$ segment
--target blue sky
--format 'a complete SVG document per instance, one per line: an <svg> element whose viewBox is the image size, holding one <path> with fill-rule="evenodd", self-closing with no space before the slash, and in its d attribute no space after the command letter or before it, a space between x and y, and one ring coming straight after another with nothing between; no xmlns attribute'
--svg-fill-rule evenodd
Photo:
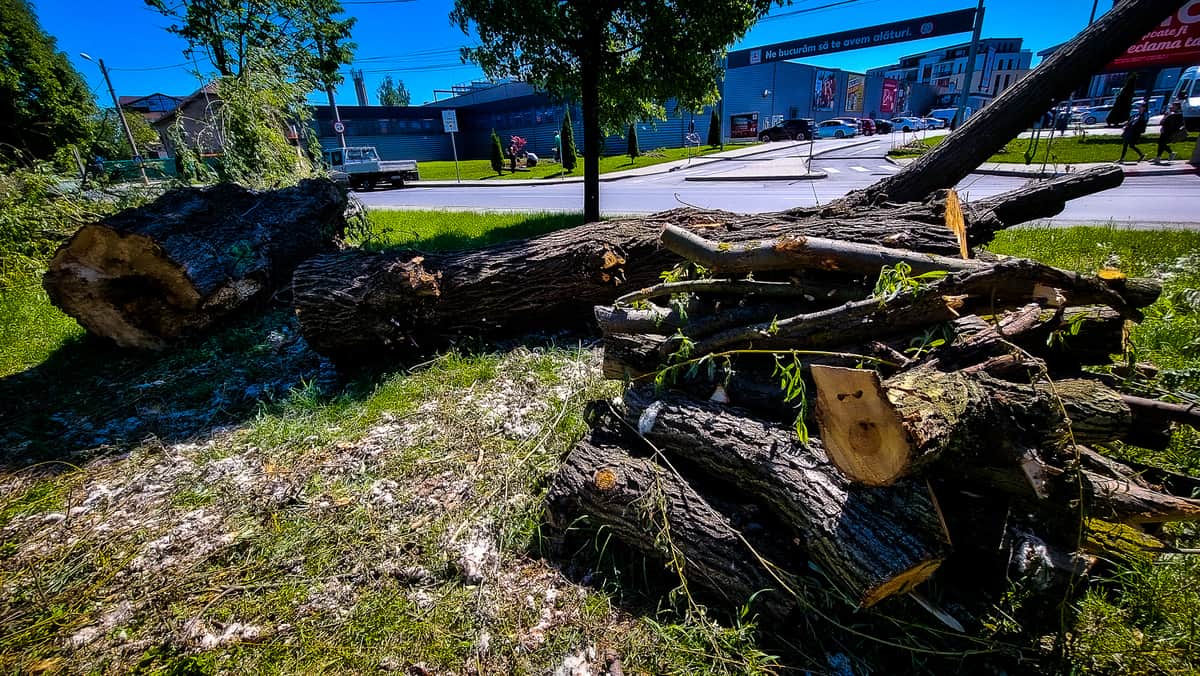
<svg viewBox="0 0 1200 676"><path fill-rule="evenodd" d="M103 102L108 100L98 68L77 56L81 51L105 60L119 95L141 95L157 92L180 95L194 91L198 86L191 66L181 54L185 43L163 30L169 20L146 7L142 0L33 0L44 29L58 39L58 48L66 52ZM343 0L348 14L359 18L353 36L358 45L354 67L363 69L371 102L376 104L375 89L386 73L405 82L415 105L435 99L435 91L482 77L481 70L459 62L458 47L474 42L448 20L453 0ZM927 0L923 2L899 2L895 0L852 0L839 6L827 7L839 0L797 0L790 5L775 9L732 48L736 49L801 38L924 15L973 7L974 0ZM986 5L983 37L1023 37L1025 47L1035 52L1069 39L1086 26L1093 0L990 0ZM828 55L805 63L854 71L892 63L904 55L970 40L967 34ZM352 104L356 101L349 77L337 93L338 103ZM1112 5L1109 0L1100 0L1100 13ZM200 72L211 72L211 66L200 60Z"/></svg>

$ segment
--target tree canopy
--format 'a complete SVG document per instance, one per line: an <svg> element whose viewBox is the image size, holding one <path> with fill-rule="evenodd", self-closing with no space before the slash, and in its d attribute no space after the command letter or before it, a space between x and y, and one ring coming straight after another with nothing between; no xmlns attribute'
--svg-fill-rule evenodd
<svg viewBox="0 0 1200 676"><path fill-rule="evenodd" d="M73 67L64 53L57 50L55 40L43 31L29 2L25 0L0 0L0 164L9 164L31 160L51 158L57 149L85 141L91 130L90 121L96 110L92 94L80 74Z"/></svg>
<svg viewBox="0 0 1200 676"><path fill-rule="evenodd" d="M339 70L340 66L350 62L355 46L349 39L355 18L336 18L344 10L339 0L158 0L145 0L146 4L175 21L167 30L187 40L189 46L184 55L199 53L208 59L221 76L238 76L255 65L255 59L267 53L278 67L285 69L291 78L308 81L315 87L326 88L338 84L344 79Z"/></svg>
<svg viewBox="0 0 1200 676"><path fill-rule="evenodd" d="M411 99L410 93L405 86L402 80L393 81L392 76L386 75L377 90L379 104L383 106L406 106L410 105Z"/></svg>
<svg viewBox="0 0 1200 676"><path fill-rule="evenodd" d="M92 122L92 135L90 153L108 159L132 159L132 154L123 128L116 110L112 108L106 108L98 114ZM124 112L136 145L143 157L153 156L153 151L161 148L162 144L159 134L145 119L140 112L126 108Z"/></svg>
<svg viewBox="0 0 1200 676"><path fill-rule="evenodd" d="M474 27L480 46L461 50L464 59L475 62L491 77L518 77L563 100L583 103L585 181L584 220L599 219L598 157L602 130L620 131L628 121L663 117L667 100L673 98L682 109L697 109L717 99L718 58L729 45L743 35L777 0L570 0L550 4L536 0L456 0L451 17L467 34Z"/></svg>

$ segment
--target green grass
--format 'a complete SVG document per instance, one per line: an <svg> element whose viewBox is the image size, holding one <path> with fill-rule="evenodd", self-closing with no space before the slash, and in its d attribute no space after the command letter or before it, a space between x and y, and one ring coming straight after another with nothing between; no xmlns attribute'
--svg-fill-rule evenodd
<svg viewBox="0 0 1200 676"><path fill-rule="evenodd" d="M1031 164L1051 163L1056 164L1069 164L1115 162L1120 158L1122 143L1119 135L1090 134L1084 138L1078 137L1056 138L1050 143L1044 137L1034 146L1031 139L1017 139L1009 142L1003 150L988 158L987 162L1026 164L1026 152L1031 154ZM890 156L901 158L913 158L923 154L924 150L940 143L945 137L939 136L917 140L917 146L906 146L889 152ZM1148 135L1137 146L1152 159L1157 146L1157 136ZM1172 144L1177 153L1183 154L1180 149L1190 147L1191 140ZM1132 150L1126 155L1126 160L1135 160L1138 156Z"/></svg>
<svg viewBox="0 0 1200 676"><path fill-rule="evenodd" d="M627 673L777 673L791 667L825 669L824 651L784 659L757 633L752 617L704 614L667 591L677 582L654 561L615 552L602 532L565 555L549 537L542 502L548 478L585 427L583 403L615 394L619 386L601 379L595 350L537 342L493 351L456 351L390 372L339 378L299 341L289 310L271 311L159 355L128 355L82 338L72 321L57 322L31 271L24 285L7 285L0 348L17 355L0 381L0 441L0 618L0 671L191 673L364 673L422 665L434 673L551 673L580 646L611 647L623 656ZM1165 294L1132 334L1137 359L1156 362L1163 373L1143 387L1200 394L1200 232L1028 228L1002 232L990 248L1085 272L1115 264L1130 275L1163 275ZM1189 673L1197 670L1200 559L1174 556L1153 565L1122 564L1080 599L1066 652L1076 673ZM408 247L430 251L476 247L578 224L579 216L376 211L358 243L373 248ZM1181 432L1165 454L1125 446L1121 454L1175 470L1200 473L1195 434ZM484 583L466 585L458 568L459 549L477 536L496 546ZM882 648L840 634L824 643L863 661ZM907 655L896 671L938 671L947 664ZM786 637L805 648L805 633L826 626L808 617ZM1168 526L1180 546L1200 547L1193 529ZM880 626L862 612L847 620L867 632ZM220 639L235 626L252 627L253 634Z"/></svg>
<svg viewBox="0 0 1200 676"><path fill-rule="evenodd" d="M359 232L351 242L367 250L379 250L402 247L414 248L423 251L444 251L480 247L509 240L536 236L582 224L582 215L573 213L544 213L540 214L389 210L369 211L369 226L366 232Z"/></svg>
<svg viewBox="0 0 1200 676"><path fill-rule="evenodd" d="M64 314L51 304L41 284L40 270L35 269L16 273L0 281L0 378L26 369L42 362L68 342L83 336L83 330L72 318Z"/></svg>
<svg viewBox="0 0 1200 676"><path fill-rule="evenodd" d="M579 158L577 167L571 172L564 172L560 164L541 158L538 165L526 171L510 172L506 161L504 174L498 176L487 159L471 160L460 160L458 164L462 180L558 179L564 177L583 177L583 159ZM663 148L651 150L632 160L627 155L601 156L600 161L600 173L604 174L638 168L720 152L720 147L703 146L698 148ZM419 169L422 180L456 180L455 162L451 161L419 162Z"/></svg>

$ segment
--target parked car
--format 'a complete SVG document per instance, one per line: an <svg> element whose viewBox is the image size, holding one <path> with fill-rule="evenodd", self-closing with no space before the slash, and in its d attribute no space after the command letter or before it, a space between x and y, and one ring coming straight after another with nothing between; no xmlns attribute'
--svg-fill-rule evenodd
<svg viewBox="0 0 1200 676"><path fill-rule="evenodd" d="M896 117L891 120L894 128L904 132L920 131L926 129L926 125L920 118L910 117Z"/></svg>
<svg viewBox="0 0 1200 676"><path fill-rule="evenodd" d="M806 118L784 120L779 125L763 130L759 135L759 141L764 142L786 140L813 140L815 133L814 120Z"/></svg>
<svg viewBox="0 0 1200 676"><path fill-rule="evenodd" d="M1108 114L1112 109L1113 105L1101 105L1086 109L1080 113L1079 120L1082 124L1088 125L1101 124L1105 124L1107 120Z"/></svg>
<svg viewBox="0 0 1200 676"><path fill-rule="evenodd" d="M884 119L876 119L872 121L874 125L877 134L887 134L893 132L893 125L891 121Z"/></svg>
<svg viewBox="0 0 1200 676"><path fill-rule="evenodd" d="M1169 102L1179 102L1184 119L1185 128L1189 131L1200 131L1200 65L1193 65L1184 70L1169 98Z"/></svg>
<svg viewBox="0 0 1200 676"><path fill-rule="evenodd" d="M948 123L943 119L932 117L925 117L920 119L926 124L926 129L942 129L947 127Z"/></svg>
<svg viewBox="0 0 1200 676"><path fill-rule="evenodd" d="M853 126L840 119L830 119L822 122L817 125L817 136L821 138L846 138L856 136L858 132L857 125Z"/></svg>
<svg viewBox="0 0 1200 676"><path fill-rule="evenodd" d="M864 136L870 136L876 134L876 128L875 121L868 118L863 118L858 121L858 129L860 134Z"/></svg>

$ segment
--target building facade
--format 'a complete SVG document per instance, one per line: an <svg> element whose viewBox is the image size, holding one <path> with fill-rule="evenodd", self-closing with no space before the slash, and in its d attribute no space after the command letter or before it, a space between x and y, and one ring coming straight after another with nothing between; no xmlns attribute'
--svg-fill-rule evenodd
<svg viewBox="0 0 1200 676"><path fill-rule="evenodd" d="M868 70L867 76L890 78L911 85L921 85L931 88L934 99L931 107L951 107L956 105L966 82L970 42L903 57L898 63ZM975 59L975 64L968 91L968 106L974 110L980 109L1031 71L1032 52L1023 48L1022 38L989 38L980 40ZM924 114L929 110L913 106L913 114Z"/></svg>

